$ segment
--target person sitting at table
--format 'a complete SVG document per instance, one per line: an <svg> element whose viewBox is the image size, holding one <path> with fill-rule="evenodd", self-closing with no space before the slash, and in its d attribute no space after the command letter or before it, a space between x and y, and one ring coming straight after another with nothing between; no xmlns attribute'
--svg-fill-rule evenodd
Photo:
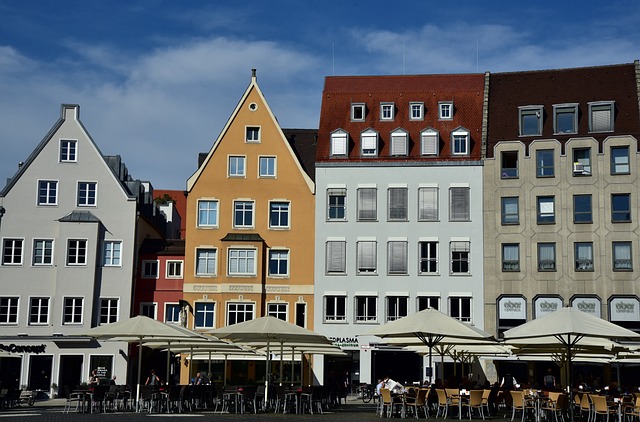
<svg viewBox="0 0 640 422"><path fill-rule="evenodd" d="M145 383L145 385L160 385L161 382L159 377L157 375L155 369L152 369Z"/></svg>
<svg viewBox="0 0 640 422"><path fill-rule="evenodd" d="M404 391L404 387L399 383L387 377L386 381L385 382L385 386L394 393L403 393Z"/></svg>
<svg viewBox="0 0 640 422"><path fill-rule="evenodd" d="M113 376L110 381L109 384L110 385L117 385L116 380L116 375L113 375Z"/></svg>
<svg viewBox="0 0 640 422"><path fill-rule="evenodd" d="M379 396L381 395L380 390L381 388L385 388L385 384L383 379L378 379L378 382L376 386L376 395Z"/></svg>
<svg viewBox="0 0 640 422"><path fill-rule="evenodd" d="M91 374L89 381L89 385L94 386L99 384L100 382L100 380L98 376L97 375L97 371L92 369Z"/></svg>
<svg viewBox="0 0 640 422"><path fill-rule="evenodd" d="M203 378L200 372L199 371L196 375L196 376L193 381L193 384L196 385L202 385L203 383Z"/></svg>

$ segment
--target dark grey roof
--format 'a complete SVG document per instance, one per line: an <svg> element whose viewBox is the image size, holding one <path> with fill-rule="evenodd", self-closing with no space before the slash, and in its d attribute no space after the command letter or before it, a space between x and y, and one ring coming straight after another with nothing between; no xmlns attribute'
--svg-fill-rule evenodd
<svg viewBox="0 0 640 422"><path fill-rule="evenodd" d="M259 234L251 233L242 234L232 233L228 233L221 241L242 241L257 242L255 241L263 242L264 240Z"/></svg>
<svg viewBox="0 0 640 422"><path fill-rule="evenodd" d="M80 222L101 223L100 219L93 214L89 211L72 211L72 212L61 218L57 221L64 222Z"/></svg>

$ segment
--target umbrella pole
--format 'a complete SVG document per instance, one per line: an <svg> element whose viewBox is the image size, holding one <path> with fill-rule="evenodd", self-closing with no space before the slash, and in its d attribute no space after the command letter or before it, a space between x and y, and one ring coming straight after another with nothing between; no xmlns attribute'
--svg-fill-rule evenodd
<svg viewBox="0 0 640 422"><path fill-rule="evenodd" d="M281 341L280 344L281 345L280 352L280 359L279 374L280 381L279 383L281 387L284 384L282 383L283 379L283 354L284 350L283 345L283 341Z"/></svg>
<svg viewBox="0 0 640 422"><path fill-rule="evenodd" d="M224 356L224 369L223 374L224 378L223 382L223 386L226 387L227 377L227 360L228 356L226 353Z"/></svg>
<svg viewBox="0 0 640 422"><path fill-rule="evenodd" d="M308 366L308 385L311 386L313 385L312 377L312 373L311 358L313 356L308 354L307 356ZM302 359L302 356L301 357Z"/></svg>
<svg viewBox="0 0 640 422"><path fill-rule="evenodd" d="M567 389L569 397L568 403L570 404L570 422L574 422L574 407L572 404L572 379L571 356L571 344L570 335L568 335L567 350L567 369L568 373L567 377L568 383Z"/></svg>
<svg viewBox="0 0 640 422"><path fill-rule="evenodd" d="M169 380L170 382L170 353L171 355L170 351L171 341L168 341L167 354L167 360L166 369L167 367L166 373L166 377L165 381L166 385L170 385Z"/></svg>
<svg viewBox="0 0 640 422"><path fill-rule="evenodd" d="M294 378L295 380L294 371L294 366L295 354L294 347L292 347L292 351L291 368L291 373L290 377L291 379L291 383L293 383Z"/></svg>
<svg viewBox="0 0 640 422"><path fill-rule="evenodd" d="M270 373L269 369L270 363L270 341L271 340L267 339L267 354L266 359L265 380L265 388L264 407L266 410L268 402L269 382L269 377Z"/></svg>
<svg viewBox="0 0 640 422"><path fill-rule="evenodd" d="M208 378L210 382L211 369L211 350L209 350L209 354L208 367L207 380Z"/></svg>
<svg viewBox="0 0 640 422"><path fill-rule="evenodd" d="M429 384L433 384L433 377L432 354L432 346L429 346L429 374L430 372L429 380Z"/></svg>
<svg viewBox="0 0 640 422"><path fill-rule="evenodd" d="M139 412L140 391L141 375L142 350L142 337L139 338L138 357L138 366L137 381L136 402L136 411Z"/></svg>

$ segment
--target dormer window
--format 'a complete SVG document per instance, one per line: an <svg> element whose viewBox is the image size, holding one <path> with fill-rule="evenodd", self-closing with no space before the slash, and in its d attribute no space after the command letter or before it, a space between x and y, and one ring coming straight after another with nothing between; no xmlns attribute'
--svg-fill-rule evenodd
<svg viewBox="0 0 640 422"><path fill-rule="evenodd" d="M331 134L331 156L347 156L347 146L348 136L347 132L340 129Z"/></svg>
<svg viewBox="0 0 640 422"><path fill-rule="evenodd" d="M410 120L423 120L424 118L424 104L421 102L411 102L410 105Z"/></svg>
<svg viewBox="0 0 640 422"><path fill-rule="evenodd" d="M577 133L577 118L578 104L561 104L553 106L554 120L554 134L572 134Z"/></svg>
<svg viewBox="0 0 640 422"><path fill-rule="evenodd" d="M469 155L469 131L463 128L459 128L452 132L452 143L451 147L452 155Z"/></svg>
<svg viewBox="0 0 640 422"><path fill-rule="evenodd" d="M406 156L408 152L408 135L406 131L402 129L395 129L391 134L391 144L390 155L395 156Z"/></svg>
<svg viewBox="0 0 640 422"><path fill-rule="evenodd" d="M519 108L519 136L538 136L542 134L543 106L524 106Z"/></svg>
<svg viewBox="0 0 640 422"><path fill-rule="evenodd" d="M421 155L426 156L437 156L439 151L439 133L435 130L431 128L427 128L421 132Z"/></svg>
<svg viewBox="0 0 640 422"><path fill-rule="evenodd" d="M384 121L394 120L394 113L395 109L393 103L381 103L380 110L380 119Z"/></svg>
<svg viewBox="0 0 640 422"><path fill-rule="evenodd" d="M614 101L602 101L600 102L592 102L588 104L589 108L589 132L610 132L614 130Z"/></svg>
<svg viewBox="0 0 640 422"><path fill-rule="evenodd" d="M452 120L454 111L453 108L453 103L452 101L449 101L445 102L439 102L439 120Z"/></svg>
<svg viewBox="0 0 640 422"><path fill-rule="evenodd" d="M364 121L365 119L365 111L366 113L365 104L363 103L354 103L352 104L351 105L351 121Z"/></svg>
<svg viewBox="0 0 640 422"><path fill-rule="evenodd" d="M362 156L377 156L378 137L378 133L372 129L368 129L361 133L361 152Z"/></svg>

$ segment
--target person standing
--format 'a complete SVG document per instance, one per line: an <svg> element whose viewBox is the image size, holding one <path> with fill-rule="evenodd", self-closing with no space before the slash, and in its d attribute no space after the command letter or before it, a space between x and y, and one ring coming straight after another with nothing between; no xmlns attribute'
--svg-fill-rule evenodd
<svg viewBox="0 0 640 422"><path fill-rule="evenodd" d="M543 383L546 389L550 390L554 390L556 386L556 379L552 372L552 368L548 368L547 373L544 377L543 379Z"/></svg>
<svg viewBox="0 0 640 422"><path fill-rule="evenodd" d="M100 380L98 376L97 377L97 372L95 369L91 371L91 375L89 381L89 385L94 386L99 384L100 382Z"/></svg>
<svg viewBox="0 0 640 422"><path fill-rule="evenodd" d="M160 383L160 379L157 375L155 369L152 369L145 383L145 385L159 385Z"/></svg>

